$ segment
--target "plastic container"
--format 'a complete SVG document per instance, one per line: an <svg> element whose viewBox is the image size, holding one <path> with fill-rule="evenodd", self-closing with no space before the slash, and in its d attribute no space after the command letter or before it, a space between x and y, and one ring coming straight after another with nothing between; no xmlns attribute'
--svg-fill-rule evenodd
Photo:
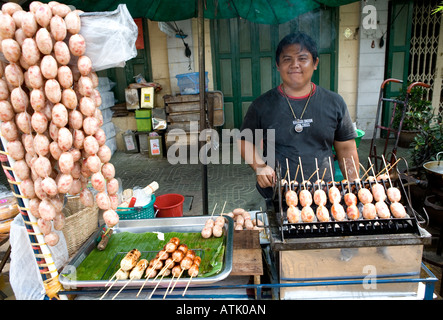
<svg viewBox="0 0 443 320"><path fill-rule="evenodd" d="M179 89L180 89L180 94L185 95L194 94L198 94L199 92L199 74L200 73L196 72L195 73L191 73L181 74L176 75L177 80ZM205 91L208 91L208 72L205 72Z"/></svg>
<svg viewBox="0 0 443 320"><path fill-rule="evenodd" d="M137 124L137 131L142 132L149 132L152 130L151 115L151 109L137 109L139 110L135 110L136 126Z"/></svg>
<svg viewBox="0 0 443 320"><path fill-rule="evenodd" d="M130 208L118 207L116 211L119 216L121 220L147 219L151 219L155 217L154 202L155 204L156 198L153 194L151 200L146 206L142 207L136 207Z"/></svg>
<svg viewBox="0 0 443 320"><path fill-rule="evenodd" d="M156 217L179 217L183 216L183 207L184 197L179 194L166 194L157 197L154 204L154 208L158 211Z"/></svg>
<svg viewBox="0 0 443 320"><path fill-rule="evenodd" d="M339 167L338 161L336 159L334 162L334 180L338 182L339 182L344 179L343 175ZM358 148L360 143L363 136L365 135L365 131L364 131L360 129L356 129L357 135L357 136L355 139L357 150ZM336 154L334 149L333 147L333 151L334 155Z"/></svg>

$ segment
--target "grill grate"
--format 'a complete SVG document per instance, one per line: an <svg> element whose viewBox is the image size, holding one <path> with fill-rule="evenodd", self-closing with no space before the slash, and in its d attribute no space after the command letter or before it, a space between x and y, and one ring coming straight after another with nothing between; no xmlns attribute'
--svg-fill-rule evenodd
<svg viewBox="0 0 443 320"><path fill-rule="evenodd" d="M284 238L299 238L322 237L348 236L367 235L396 234L410 233L419 234L418 224L415 216L412 210L408 206L404 206L408 215L404 218L396 218L382 219L378 218L370 220L361 218L357 220L334 221L331 214L331 221L325 222L309 222L289 223L286 218L286 211L288 207L285 200L284 194L288 189L287 185L282 185L278 174L277 177L277 185L274 194L273 204L275 209L278 208L280 213L279 215L281 219L277 219L278 224ZM362 186L357 182L351 182L349 188L347 182L336 182L335 185L341 192L341 202L346 212L346 206L343 199L345 193L347 193L350 187L352 192L356 195L361 187L368 188L372 193L372 186L377 182L373 181L367 180L361 182ZM306 188L313 194L319 188L318 184L311 184ZM377 181L385 187L385 193L390 186L388 180ZM327 183L321 186L327 195L332 184ZM363 205L359 200L357 207L361 214ZM292 189L299 195L301 188L296 187ZM331 213L331 205L328 200L326 207ZM318 206L313 203L311 207L315 212ZM387 198L386 202L388 206L391 204ZM298 206L301 211L300 203Z"/></svg>

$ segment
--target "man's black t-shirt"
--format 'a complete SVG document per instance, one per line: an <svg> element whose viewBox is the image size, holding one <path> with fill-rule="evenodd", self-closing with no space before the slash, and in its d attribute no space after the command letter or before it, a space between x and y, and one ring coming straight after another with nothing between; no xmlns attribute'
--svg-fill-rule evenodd
<svg viewBox="0 0 443 320"><path fill-rule="evenodd" d="M329 158L333 159L332 147L334 141L345 141L353 139L357 136L345 102L341 96L336 93L314 85L311 97L301 121L300 117L309 96L297 98L287 97L298 120L295 120L284 94L280 86L273 88L256 99L250 106L243 121L241 130L251 129L253 133L257 129L263 129L263 153L266 158L270 153L275 152L274 159L280 163L283 177L286 172L286 159L288 159L291 178L293 180L301 157L304 180L308 179L316 169L315 158L318 162L320 179L326 167L327 169L323 180L330 181L331 177L329 163ZM269 141L266 129L275 129L275 142ZM303 126L303 131L298 134L295 130L295 126L298 122ZM297 180L302 181L301 169L298 171ZM260 141L256 141L254 133L254 143L259 146ZM267 163L271 167L275 167L275 163ZM312 182L317 179L317 175L313 175Z"/></svg>

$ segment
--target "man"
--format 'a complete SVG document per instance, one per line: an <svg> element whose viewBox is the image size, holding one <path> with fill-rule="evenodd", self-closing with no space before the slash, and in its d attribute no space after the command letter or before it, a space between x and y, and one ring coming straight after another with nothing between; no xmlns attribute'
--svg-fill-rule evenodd
<svg viewBox="0 0 443 320"><path fill-rule="evenodd" d="M261 157L257 146L259 141L253 141L243 138L239 140L240 150L241 155L257 174L257 189L264 198L271 198L275 182L275 163L266 163L264 159L269 158L270 153L275 153L275 159L281 166L282 178L286 173L288 161L290 176L288 180L293 180L300 164L297 176L297 181L301 182L303 177L306 181L317 169L316 161L318 165L318 174L320 178L324 175L324 181L332 181L329 159L334 171L332 145L334 147L339 164L344 177L346 176L342 159L346 159L347 177L352 181L358 177L355 173L352 158L358 168L359 162L355 140L356 134L346 104L340 95L318 86L311 82L313 72L317 69L319 62L317 47L313 39L304 33L299 32L288 35L281 40L276 51L276 64L283 83L263 94L252 103L244 119L241 130L250 129L254 136L257 129L263 129L263 157ZM268 140L268 130L275 130L275 141ZM317 175L313 175L312 181L317 180Z"/></svg>

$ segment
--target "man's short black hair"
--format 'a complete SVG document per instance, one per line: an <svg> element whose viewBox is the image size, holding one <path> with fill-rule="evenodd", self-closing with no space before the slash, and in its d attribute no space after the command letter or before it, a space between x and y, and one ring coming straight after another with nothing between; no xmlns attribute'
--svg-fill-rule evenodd
<svg viewBox="0 0 443 320"><path fill-rule="evenodd" d="M276 54L275 59L278 66L281 53L284 47L288 45L296 44L300 45L301 50L305 49L310 52L313 58L314 62L318 59L318 51L316 42L308 35L302 32L296 32L287 35L280 41L276 50Z"/></svg>

